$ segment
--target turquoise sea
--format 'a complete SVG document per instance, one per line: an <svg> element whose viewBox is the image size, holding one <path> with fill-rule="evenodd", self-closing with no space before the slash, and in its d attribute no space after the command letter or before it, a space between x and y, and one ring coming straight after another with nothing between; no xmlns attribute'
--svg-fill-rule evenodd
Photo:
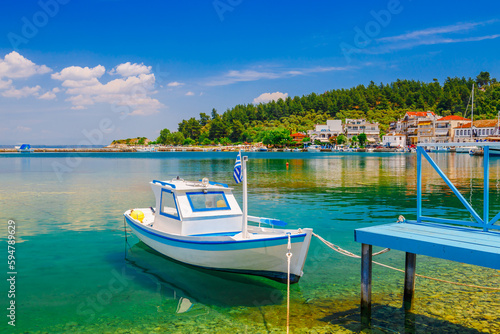
<svg viewBox="0 0 500 334"><path fill-rule="evenodd" d="M124 231L123 212L130 208L154 206L154 197L148 182L154 179L166 180L179 176L185 179L200 179L204 177L231 185L241 204L241 185L235 185L232 174L236 154L227 152L166 152L162 153L102 153L68 154L60 153L0 154L0 212L3 273L7 279L7 220L15 220L16 234L15 327L8 325L9 285L3 278L0 290L2 311L0 329L1 333L283 333L286 325L286 285L263 278L203 270L177 263L156 253ZM400 214L414 220L416 213L416 154L245 153L249 156L249 214L284 219L292 228L312 227L316 233L345 249L359 254L361 246L354 241L354 229L371 225L395 222ZM313 237L302 280L291 287L291 333L357 333L362 331L359 318L360 262L332 251ZM500 333L500 291L483 290L417 278L414 313L417 333ZM386 268L373 266L373 333L408 333L402 310L403 274ZM482 214L482 157L472 157L466 154L440 153L432 156L477 210ZM500 287L500 271L426 257L417 256L417 273L446 280L491 287ZM470 218L461 204L430 166L424 164L424 214L450 218ZM491 217L500 211L500 158L491 158L490 190ZM377 257L377 261L399 268L404 268L404 253L391 251Z"/></svg>

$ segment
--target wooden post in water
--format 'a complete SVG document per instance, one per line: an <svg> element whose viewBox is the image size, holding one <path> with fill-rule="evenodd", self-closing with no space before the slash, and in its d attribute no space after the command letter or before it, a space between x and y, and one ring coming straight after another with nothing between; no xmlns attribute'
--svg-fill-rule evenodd
<svg viewBox="0 0 500 334"><path fill-rule="evenodd" d="M415 288L416 260L416 254L412 253L406 252L405 274L404 293L403 304L405 312L409 312L412 308L414 292Z"/></svg>
<svg viewBox="0 0 500 334"><path fill-rule="evenodd" d="M371 294L372 272L372 245L362 244L361 272L361 322L364 327L371 327Z"/></svg>

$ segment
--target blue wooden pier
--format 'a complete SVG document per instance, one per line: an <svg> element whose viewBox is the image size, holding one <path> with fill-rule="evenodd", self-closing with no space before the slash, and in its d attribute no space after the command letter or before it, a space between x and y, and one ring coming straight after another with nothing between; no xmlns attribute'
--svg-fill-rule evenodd
<svg viewBox="0 0 500 334"><path fill-rule="evenodd" d="M500 212L492 218L489 217L489 147L500 147L500 143L447 143L445 144L431 144L435 146L475 146L482 147L484 151L484 186L483 217L479 215L425 151L424 144L419 144L417 148L417 220L395 223L363 228L355 230L355 241L360 242L362 246L361 277L361 313L363 325L371 326L371 292L372 270L372 246L378 246L406 252L404 293L403 300L403 306L406 312L411 311L415 286L416 256L418 254L496 269L500 269L500 225L495 224L500 218ZM422 215L422 157L429 163L460 200L473 218L473 221L453 220Z"/></svg>

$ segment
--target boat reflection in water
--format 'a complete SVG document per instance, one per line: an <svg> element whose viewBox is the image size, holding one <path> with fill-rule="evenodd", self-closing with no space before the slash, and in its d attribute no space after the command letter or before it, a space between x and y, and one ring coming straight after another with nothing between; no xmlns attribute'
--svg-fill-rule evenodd
<svg viewBox="0 0 500 334"><path fill-rule="evenodd" d="M148 278L136 280L142 284L157 290L161 294L162 298L178 300L176 313L183 313L189 311L194 304L202 304L208 306L228 307L243 306L254 307L275 304L280 304L283 300L283 294L281 290L263 282L258 278L232 273L209 270L184 264L169 258L153 250L142 242L139 242L128 250L126 259L128 263L139 275L143 275Z"/></svg>

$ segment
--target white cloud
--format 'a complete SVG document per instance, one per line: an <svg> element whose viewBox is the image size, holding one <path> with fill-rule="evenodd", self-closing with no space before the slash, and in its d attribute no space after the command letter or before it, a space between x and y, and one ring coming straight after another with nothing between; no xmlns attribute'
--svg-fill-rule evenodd
<svg viewBox="0 0 500 334"><path fill-rule="evenodd" d="M72 106L71 109L74 110L82 110L87 109L83 106Z"/></svg>
<svg viewBox="0 0 500 334"><path fill-rule="evenodd" d="M93 68L74 66L66 67L61 72L55 73L51 75L52 79L61 80L59 81L73 80L77 81L84 80L91 80L96 78L100 78L105 72L105 66L99 65Z"/></svg>
<svg viewBox="0 0 500 334"><path fill-rule="evenodd" d="M6 89L10 88L12 84L12 80L8 80L6 81L0 80L0 90Z"/></svg>
<svg viewBox="0 0 500 334"><path fill-rule="evenodd" d="M52 100L56 98L56 94L54 92L50 91L47 92L38 97L38 99L48 100Z"/></svg>
<svg viewBox="0 0 500 334"><path fill-rule="evenodd" d="M166 85L169 87L175 87L184 85L184 83L179 83L181 82L173 81L175 82L171 82Z"/></svg>
<svg viewBox="0 0 500 334"><path fill-rule="evenodd" d="M395 36L387 37L378 39L378 41L385 42L391 42L405 40L416 39L425 36L430 36L458 32L462 32L470 30L476 27L497 22L497 20L490 20L488 21L481 22L463 23L459 23L452 25L440 27L436 27L428 28L407 33Z"/></svg>
<svg viewBox="0 0 500 334"><path fill-rule="evenodd" d="M28 132L32 130L31 128L22 126L17 126L16 129L16 131L23 132Z"/></svg>
<svg viewBox="0 0 500 334"><path fill-rule="evenodd" d="M45 65L37 65L28 59L24 57L15 51L13 51L5 56L4 59L0 59L0 78L4 77L9 78L27 78L37 74L44 74L53 71Z"/></svg>
<svg viewBox="0 0 500 334"><path fill-rule="evenodd" d="M334 71L342 71L354 69L355 67L351 66L339 67L325 67L317 66L317 67L293 69L268 69L264 71L258 70L232 70L221 76L212 79L204 84L208 86L219 86L232 84L242 82L255 81L265 79L275 79L286 78L314 73Z"/></svg>
<svg viewBox="0 0 500 334"><path fill-rule="evenodd" d="M42 88L38 85L34 87L27 87L27 86L20 89L14 89L16 88L12 87L9 89L2 92L1 95L5 97L9 97L18 98L32 96L37 96L39 95L38 91Z"/></svg>
<svg viewBox="0 0 500 334"><path fill-rule="evenodd" d="M194 96L195 95L194 92L190 91L189 91L184 95L189 96Z"/></svg>
<svg viewBox="0 0 500 334"><path fill-rule="evenodd" d="M118 74L124 77L134 76L142 74L147 74L151 73L152 66L147 66L142 63L140 64L134 63L133 65L131 62L127 62L119 65L114 68L110 73L110 74L115 75L113 74Z"/></svg>
<svg viewBox="0 0 500 334"><path fill-rule="evenodd" d="M372 54L385 54L400 50L410 49L424 45L434 45L456 43L476 42L486 40L490 40L499 38L500 34L495 34L476 36L470 36L472 30L479 27L498 22L498 20L491 20L487 21L466 23L459 23L452 25L438 27L434 27L413 31L394 36L386 37L377 39L373 46L365 48L356 48L351 51L355 53ZM468 37L463 37L466 32Z"/></svg>
<svg viewBox="0 0 500 334"><path fill-rule="evenodd" d="M276 101L280 99L280 98L284 100L285 99L288 97L288 93L275 92L273 93L264 93L259 96L253 100L253 103L256 104L261 103L265 103L274 100Z"/></svg>

